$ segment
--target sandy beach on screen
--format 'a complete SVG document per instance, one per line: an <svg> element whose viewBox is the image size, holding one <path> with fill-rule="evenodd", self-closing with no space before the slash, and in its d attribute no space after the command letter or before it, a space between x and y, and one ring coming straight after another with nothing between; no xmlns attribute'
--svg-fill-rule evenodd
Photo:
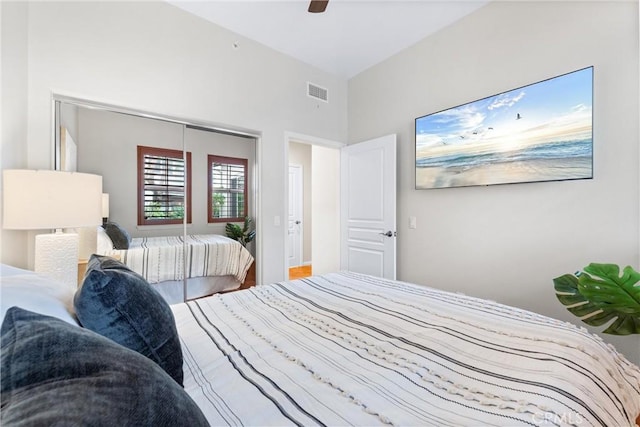
<svg viewBox="0 0 640 427"><path fill-rule="evenodd" d="M463 186L486 185L501 184L519 182L528 182L591 178L592 159L588 157L581 158L534 160L497 163L475 166L416 168L416 188L441 188Z"/></svg>

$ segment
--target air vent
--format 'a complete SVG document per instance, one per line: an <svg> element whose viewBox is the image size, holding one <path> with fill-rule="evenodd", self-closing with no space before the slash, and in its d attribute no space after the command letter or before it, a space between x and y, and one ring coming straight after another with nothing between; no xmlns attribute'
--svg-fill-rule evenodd
<svg viewBox="0 0 640 427"><path fill-rule="evenodd" d="M328 102L328 90L312 83L308 82L307 83L307 95L310 97L326 102Z"/></svg>

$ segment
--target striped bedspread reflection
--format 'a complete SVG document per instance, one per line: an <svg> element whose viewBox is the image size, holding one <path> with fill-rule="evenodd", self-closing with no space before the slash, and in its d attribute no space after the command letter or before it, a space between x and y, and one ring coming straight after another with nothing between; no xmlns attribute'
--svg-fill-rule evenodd
<svg viewBox="0 0 640 427"><path fill-rule="evenodd" d="M212 425L318 425L509 426L522 425L627 426L640 414L640 370L599 338L576 326L496 303L410 284L349 273L335 273L294 281L261 286L172 306L183 345L185 388L202 409Z"/></svg>
<svg viewBox="0 0 640 427"><path fill-rule="evenodd" d="M181 280L185 277L190 278L195 277L233 275L240 283L244 281L247 272L253 261L253 257L240 243L225 236L213 234L209 235L186 235L186 251L187 261L184 263L185 239L181 236L170 236L134 238L127 250L113 251L119 254L121 261L134 271L140 274L150 283L156 283L169 280Z"/></svg>

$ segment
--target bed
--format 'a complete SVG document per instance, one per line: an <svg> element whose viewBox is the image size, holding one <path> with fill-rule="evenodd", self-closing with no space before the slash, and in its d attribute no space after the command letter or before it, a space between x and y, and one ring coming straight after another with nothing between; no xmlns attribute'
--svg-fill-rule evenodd
<svg viewBox="0 0 640 427"><path fill-rule="evenodd" d="M467 426L488 425L515 426L633 426L640 413L640 369L610 346L581 327L497 303L422 286L346 272L342 272L277 283L170 305L182 354L182 389L210 425L400 425ZM3 399L3 409L11 414ZM83 329L67 323L68 328Z"/></svg>
<svg viewBox="0 0 640 427"><path fill-rule="evenodd" d="M187 300L226 291L238 289L245 280L248 271L254 261L249 251L238 242L225 236L213 234L201 235L173 236L130 238L127 233L114 223L110 223L108 229L98 228L97 254L114 256L123 262L130 268L140 274L161 293L170 304L184 301L183 278L187 276ZM186 264L184 260L186 246Z"/></svg>

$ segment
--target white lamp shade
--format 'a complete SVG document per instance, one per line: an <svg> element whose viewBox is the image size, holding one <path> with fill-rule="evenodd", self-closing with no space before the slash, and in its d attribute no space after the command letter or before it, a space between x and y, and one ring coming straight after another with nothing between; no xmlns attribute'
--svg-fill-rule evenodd
<svg viewBox="0 0 640 427"><path fill-rule="evenodd" d="M3 228L8 229L18 229L25 230L70 228L96 226L102 224L102 177L97 175L73 172L42 170L3 170Z"/></svg>
<svg viewBox="0 0 640 427"><path fill-rule="evenodd" d="M109 216L109 194L107 193L103 193L102 196L102 217L104 218L108 218Z"/></svg>

